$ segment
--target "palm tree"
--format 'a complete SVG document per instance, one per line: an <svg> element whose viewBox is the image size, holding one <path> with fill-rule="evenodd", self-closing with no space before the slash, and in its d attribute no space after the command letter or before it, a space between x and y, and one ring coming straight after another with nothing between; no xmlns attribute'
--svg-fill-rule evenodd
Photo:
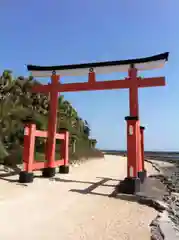
<svg viewBox="0 0 179 240"><path fill-rule="evenodd" d="M84 124L84 134L88 137L89 137L91 129L90 131L90 128L88 123L85 119Z"/></svg>
<svg viewBox="0 0 179 240"><path fill-rule="evenodd" d="M12 131L12 127L10 123L11 110L13 109L14 105L13 99L12 98L11 91L14 85L14 83L12 77L11 71L7 70L5 70L0 78L0 103L1 101L0 108L0 156L1 154L0 158L6 157L8 154L7 150L4 143L5 140L8 141L8 137L11 131Z"/></svg>
<svg viewBox="0 0 179 240"><path fill-rule="evenodd" d="M6 157L13 147L15 143L20 146L22 146L24 134L24 124L28 122L34 122L39 130L46 130L48 123L49 100L49 96L41 93L32 93L31 88L36 84L41 84L31 77L26 78L21 76L15 79L13 79L11 71L7 70L2 73L0 77L0 158ZM67 129L70 133L70 138L73 145L73 151L75 151L75 142L77 147L81 145L80 139L87 141L90 133L90 128L88 123L78 116L77 110L66 100L64 100L64 96L60 94L58 101L59 105L57 111L57 131L63 128ZM45 142L43 138L39 139L39 137L36 142L39 146Z"/></svg>

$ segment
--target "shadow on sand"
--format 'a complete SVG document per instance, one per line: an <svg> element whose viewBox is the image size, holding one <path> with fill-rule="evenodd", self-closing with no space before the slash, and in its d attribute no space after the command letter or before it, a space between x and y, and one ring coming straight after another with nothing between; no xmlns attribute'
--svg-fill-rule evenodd
<svg viewBox="0 0 179 240"><path fill-rule="evenodd" d="M82 190L80 189L71 189L70 192L74 192L79 193L85 195L89 194L94 195L102 196L107 197L115 197L117 195L116 188L116 184L107 184L108 181L117 181L118 183L122 180L117 179L113 179L108 177L97 177L97 179L102 179L96 182L85 181L73 180L58 178L53 178L50 180L54 181L68 183L75 183L90 184L90 186ZM102 193L93 192L96 188L100 187L100 186L112 188L112 190L110 194L106 194Z"/></svg>
<svg viewBox="0 0 179 240"><path fill-rule="evenodd" d="M111 181L115 181L120 182L120 180L106 177L97 177L97 179L101 179L101 180L97 182L83 181L76 180L64 179L57 177L53 177L55 178L51 178L48 180L53 181L67 183L82 183L91 185L87 188L83 190L73 189L69 190L72 192L77 192L85 194L90 194L88 193L94 194L92 191L98 187L101 186L103 186L115 188L115 184L105 184L106 182ZM6 173L3 172L7 170L5 168L0 170L2 173L0 173L0 180L2 180L11 183L16 183L16 185L27 186L29 185L25 184L20 184L18 181L18 176L21 170L19 167L15 166L8 167L8 171L10 168L10 172L6 172ZM34 175L34 178L43 178L43 177L38 175ZM15 179L7 178L13 176L17 176L17 178ZM108 196L109 195L105 195L105 193L104 196ZM103 195L103 194L99 194L102 195Z"/></svg>
<svg viewBox="0 0 179 240"><path fill-rule="evenodd" d="M4 171L6 171L6 169L5 168L0 170L0 172L3 172L3 173L0 173L0 180L1 180L11 183L16 183L16 185L25 186L25 187L29 186L27 184L23 184L18 182L18 178L16 179L11 179L7 177L18 176L19 176L19 174L21 170L18 166L14 166L12 167L8 167L8 171L10 169L11 172L8 172L4 173Z"/></svg>
<svg viewBox="0 0 179 240"><path fill-rule="evenodd" d="M49 179L50 181L54 181L64 183L66 184L71 183L87 184L89 185L87 188L83 189L71 189L68 191L86 195L90 194L98 196L111 197L125 201L136 202L138 202L139 198L143 197L154 198L152 199L162 200L163 197L166 192L165 186L161 183L159 179L147 178L147 179L143 185L141 185L141 192L134 195L119 194L117 191L117 186L121 181L122 180L105 177L96 177L97 181L88 181L78 180L66 179L58 177L54 177ZM26 186L27 188L28 184L20 184L18 181L18 177L15 179L7 178L10 177L15 176L19 174L21 170L21 169L16 166L16 167L11 168L13 172L5 173L0 173L0 180L3 180L12 183L16 183L16 185ZM110 193L111 194L94 192L94 190L101 186L110 188ZM114 184L108 184L108 181L114 181ZM34 176L34 178L42 178L42 176Z"/></svg>
<svg viewBox="0 0 179 240"><path fill-rule="evenodd" d="M72 189L69 191L85 195L92 194L90 195L95 195L107 197L111 197L125 201L133 202L137 202L141 204L146 204L149 206L153 206L153 200L157 200L162 201L163 197L166 193L166 189L164 185L158 179L154 179L149 177L141 184L140 192L138 192L134 195L130 195L119 193L118 193L117 189L117 185L122 181L118 179L114 179L106 177L96 177L101 180L95 182L81 181L73 180L58 178L53 178L50 180L67 183L73 182L78 183L89 184L90 186L84 189ZM101 186L112 188L110 194L101 193L95 192L93 191L96 189ZM115 183L113 184L108 184L107 182L109 181L115 181Z"/></svg>

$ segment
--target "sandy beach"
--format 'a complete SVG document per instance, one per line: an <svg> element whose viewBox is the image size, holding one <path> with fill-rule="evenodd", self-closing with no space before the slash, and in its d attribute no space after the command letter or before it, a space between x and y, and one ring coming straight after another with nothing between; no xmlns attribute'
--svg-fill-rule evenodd
<svg viewBox="0 0 179 240"><path fill-rule="evenodd" d="M140 205L134 201L129 201L116 198L110 198L109 196L114 190L115 185L126 177L126 158L118 156L105 155L105 159L95 159L87 162L77 167L72 167L69 175L57 174L54 180L45 179L38 177L38 173L33 183L27 186L23 185L19 185L14 181L18 176L7 177L11 182L0 179L0 220L1 224L0 233L0 239L5 240L19 239L34 240L48 240L52 239L70 240L87 239L92 240L96 239L100 240L109 240L113 239L117 240L133 240L137 239L146 240L150 239L150 229L149 225L155 217L157 213L155 210L144 205ZM149 163L145 163L149 174L155 174L155 171Z"/></svg>

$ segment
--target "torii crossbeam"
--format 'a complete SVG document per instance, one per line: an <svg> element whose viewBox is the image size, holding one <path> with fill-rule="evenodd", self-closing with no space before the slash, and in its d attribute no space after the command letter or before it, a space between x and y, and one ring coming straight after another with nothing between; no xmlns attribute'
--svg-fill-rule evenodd
<svg viewBox="0 0 179 240"><path fill-rule="evenodd" d="M137 76L138 71L149 70L156 68L162 68L167 60L169 53L167 52L161 54L145 58L132 59L128 60L102 62L79 64L73 65L51 66L41 66L27 65L27 68L34 77L51 77L51 83L47 85L37 85L32 88L34 92L50 93L50 109L48 127L48 139L47 143L49 163L52 162L49 160L54 158L55 150L56 118L57 114L58 93L65 92L87 91L121 89L129 89L129 99L130 115L125 118L127 121L127 146L128 166L127 177L125 180L131 187L130 191L134 191L132 186L136 186L136 182L138 178L139 173L143 172L142 165L143 167L140 143L140 128L139 117L138 94L138 88L150 87L165 86L165 77L143 78ZM113 72L125 72L128 71L128 77L122 80L96 81L96 74L103 74ZM60 83L60 76L75 76L84 75L88 73L88 82L78 83ZM48 167L51 167L50 163Z"/></svg>

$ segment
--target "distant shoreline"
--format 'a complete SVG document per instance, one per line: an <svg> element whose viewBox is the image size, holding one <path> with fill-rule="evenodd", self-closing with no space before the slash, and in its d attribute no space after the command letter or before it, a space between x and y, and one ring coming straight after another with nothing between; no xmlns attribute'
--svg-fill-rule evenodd
<svg viewBox="0 0 179 240"><path fill-rule="evenodd" d="M179 159L179 152L165 151L166 152L162 151L145 151L145 158L147 159L151 159L156 160L154 159L161 161L159 160L164 161L178 161ZM125 156L127 155L127 151L119 150L99 150L102 151L104 154L109 155L114 155Z"/></svg>
<svg viewBox="0 0 179 240"><path fill-rule="evenodd" d="M179 150L178 152L176 151L145 151L145 154L149 154L153 153L160 154L175 154L179 155ZM126 153L128 152L125 150L110 150L106 149L108 150L104 149L99 149L100 151L110 153L112 152L117 153L123 153L121 154Z"/></svg>

